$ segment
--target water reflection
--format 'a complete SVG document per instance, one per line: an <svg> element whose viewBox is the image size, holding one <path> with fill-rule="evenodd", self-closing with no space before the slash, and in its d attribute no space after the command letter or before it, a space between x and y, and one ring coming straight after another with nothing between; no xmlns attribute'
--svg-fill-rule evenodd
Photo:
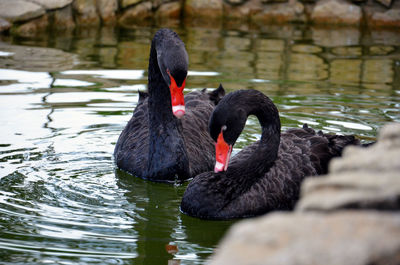
<svg viewBox="0 0 400 265"><path fill-rule="evenodd" d="M130 29L102 28L98 29L81 29L71 32L43 35L32 38L1 36L0 47L0 185L0 253L3 262L36 264L57 263L180 264L203 264L232 222L201 221L179 213L179 203L186 185L176 186L147 182L114 170L112 154L117 137L130 117L138 99L138 90L146 90L149 45L156 28L136 28ZM203 28L176 28L186 44L190 59L190 70L186 91L207 87L214 88L222 82L228 91L244 88L258 89L270 96L279 107L283 129L309 123L314 128L336 133L355 134L365 140L375 139L378 128L388 121L400 121L400 37L396 32L384 31L366 32L351 28L328 29L297 26L265 26L243 30ZM249 118L245 131L238 140L235 151L259 138L260 129L256 118ZM177 251L168 254L166 245L177 246Z"/></svg>

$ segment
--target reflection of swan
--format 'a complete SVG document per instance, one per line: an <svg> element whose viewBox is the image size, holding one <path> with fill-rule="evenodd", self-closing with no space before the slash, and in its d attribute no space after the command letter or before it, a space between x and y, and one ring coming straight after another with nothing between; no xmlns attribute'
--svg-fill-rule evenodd
<svg viewBox="0 0 400 265"><path fill-rule="evenodd" d="M183 43L175 32L168 29L161 29L154 36L151 47L149 65L148 97L141 97L132 117L121 134L115 147L114 156L118 167L136 176L156 181L173 181L177 178L186 179L208 170L212 169L214 157L214 144L207 131L207 125L209 117L215 105L224 93L222 87L210 93L203 91L191 92L184 97L182 92L184 88L188 69L188 57Z"/></svg>
<svg viewBox="0 0 400 265"><path fill-rule="evenodd" d="M299 196L300 184L304 177L326 173L328 163L332 157L339 156L346 145L360 143L354 136L340 136L323 134L305 126L301 129L291 129L281 134L281 128L278 110L270 99L262 93L255 90L239 90L226 95L220 102L211 116L209 127L210 133L216 143L216 154L217 160L214 172L207 172L199 175L188 185L181 203L181 210L188 215L202 218L219 219L224 219L254 216L274 210L285 210L292 209ZM262 135L261 140L245 148L234 157L228 167L232 147L244 128L248 115L256 115L262 127Z"/></svg>
<svg viewBox="0 0 400 265"><path fill-rule="evenodd" d="M138 178L133 178L127 173L117 169L115 172L119 190L124 191L123 197L127 204L124 208L127 209L126 213L132 221L132 227L126 230L136 239L136 250L134 250L138 255L134 260L133 264L167 264L168 260L172 257L165 249L166 245L177 240L173 236L179 225L179 217L180 213L178 207L180 199L178 192L179 187L151 182Z"/></svg>

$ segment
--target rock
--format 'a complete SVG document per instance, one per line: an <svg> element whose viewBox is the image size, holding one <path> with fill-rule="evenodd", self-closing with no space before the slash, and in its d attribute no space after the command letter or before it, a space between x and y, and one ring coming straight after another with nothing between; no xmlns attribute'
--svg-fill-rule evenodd
<svg viewBox="0 0 400 265"><path fill-rule="evenodd" d="M392 2L392 0L374 0L377 2L387 7L390 7Z"/></svg>
<svg viewBox="0 0 400 265"><path fill-rule="evenodd" d="M222 0L187 0L184 6L184 10L185 16L190 17L201 17L210 19L221 18L223 14L223 5Z"/></svg>
<svg viewBox="0 0 400 265"><path fill-rule="evenodd" d="M53 16L53 23L52 27L58 29L71 29L75 27L75 23L73 17L72 6L70 5L61 9L54 11Z"/></svg>
<svg viewBox="0 0 400 265"><path fill-rule="evenodd" d="M45 13L45 9L39 5L34 3L22 0L0 0L0 17L1 17L11 22L15 22L24 21L38 17Z"/></svg>
<svg viewBox="0 0 400 265"><path fill-rule="evenodd" d="M114 24L116 21L116 13L118 9L118 0L97 0L97 8L101 18L102 22L107 25Z"/></svg>
<svg viewBox="0 0 400 265"><path fill-rule="evenodd" d="M362 17L362 12L360 7L342 0L322 0L318 1L313 10L311 15L311 19L313 23L325 24L348 25L360 25Z"/></svg>
<svg viewBox="0 0 400 265"><path fill-rule="evenodd" d="M243 221L234 225L219 245L208 264L212 265L217 264L244 265L248 264L255 265L261 264L265 265L272 264L298 265L321 264L331 265L342 264L364 265L371 264L400 264L400 213L381 213L365 211L342 211L326 215L317 213L273 213L257 219Z"/></svg>
<svg viewBox="0 0 400 265"><path fill-rule="evenodd" d="M306 18L304 10L304 5L300 2L296 0L289 0L289 3L275 3L266 5L261 12L255 14L250 17L253 22L270 23L275 23L298 22L305 22Z"/></svg>
<svg viewBox="0 0 400 265"><path fill-rule="evenodd" d="M354 147L349 147L344 150L343 157L334 159L331 163L328 176L319 178L310 178L306 179L302 186L301 195L301 199L297 205L295 210L302 211L312 210L325 211L330 211L340 209L366 209L389 210L400 210L400 123L393 123L385 126L381 131L377 142L368 148Z"/></svg>
<svg viewBox="0 0 400 265"><path fill-rule="evenodd" d="M369 174L365 172L355 172L330 176L322 178L307 179L302 186L302 197L296 207L297 211L331 211L341 209L369 209L392 210L400 210L400 178L398 172L382 173L378 175L374 174Z"/></svg>
<svg viewBox="0 0 400 265"><path fill-rule="evenodd" d="M152 8L152 3L150 2L143 2L136 5L126 10L125 11L121 17L120 16L119 23L123 26L128 27L138 22L143 22L147 20L147 21L152 19L153 15Z"/></svg>
<svg viewBox="0 0 400 265"><path fill-rule="evenodd" d="M75 16L77 25L79 26L96 25L100 23L100 20L98 14L97 16L96 0L74 0L73 4L73 8L75 12Z"/></svg>
<svg viewBox="0 0 400 265"><path fill-rule="evenodd" d="M379 174L383 172L400 172L400 123L391 123L382 128L379 134L377 142L368 148L356 147L351 146L343 151L343 157L335 159L330 163L329 172L333 174L337 173L357 171L375 174Z"/></svg>
<svg viewBox="0 0 400 265"><path fill-rule="evenodd" d="M0 33L4 31L6 31L10 29L11 25L11 23L6 20L5 20L1 18L0 19Z"/></svg>
<svg viewBox="0 0 400 265"><path fill-rule="evenodd" d="M40 5L46 9L47 10L57 9L62 8L72 3L74 1L72 0L30 0L28 1L33 2Z"/></svg>

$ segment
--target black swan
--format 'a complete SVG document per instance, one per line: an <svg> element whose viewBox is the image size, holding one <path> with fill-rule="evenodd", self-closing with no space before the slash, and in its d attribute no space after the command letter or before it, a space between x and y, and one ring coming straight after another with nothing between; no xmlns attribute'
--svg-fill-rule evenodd
<svg viewBox="0 0 400 265"><path fill-rule="evenodd" d="M201 91L195 91L183 96L188 67L188 56L184 44L176 33L169 29L160 29L155 35L151 43L148 73L148 93L143 92L139 93L139 101L134 111L133 115L120 135L115 147L114 156L116 164L119 168L136 176L154 181L169 182L188 179L202 172L212 169L215 158L214 143L208 133L207 127L210 114L220 99L225 93L222 87L208 93L205 89Z"/></svg>
<svg viewBox="0 0 400 265"><path fill-rule="evenodd" d="M354 136L342 136L325 134L321 131L317 133L306 125L301 128L290 129L281 134L281 127L278 110L271 100L261 92L254 90L239 90L228 94L221 99L211 116L209 124L209 131L211 136L216 143L216 163L214 172L205 172L195 177L188 186L184 194L181 204L181 212L191 216L206 219L230 219L255 216L274 210L289 210L293 208L299 197L300 184L306 176L313 176L326 173L329 160L336 156L340 156L344 147L351 144L360 144ZM232 148L243 129L249 115L256 115L262 127L262 133L261 140L246 147L229 161Z"/></svg>

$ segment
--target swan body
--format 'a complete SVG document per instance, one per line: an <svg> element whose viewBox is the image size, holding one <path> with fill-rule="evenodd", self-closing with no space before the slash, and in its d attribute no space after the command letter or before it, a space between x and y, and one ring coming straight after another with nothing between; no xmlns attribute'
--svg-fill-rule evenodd
<svg viewBox="0 0 400 265"><path fill-rule="evenodd" d="M308 176L314 176L326 173L330 159L341 154L343 149L346 145L359 143L355 136L342 136L326 134L317 132L305 125L301 128L290 129L286 132L280 133L280 123L278 110L269 98L257 90L240 90L228 94L220 102L210 118L209 129L211 136L216 143L216 151L217 161L214 172L206 172L196 176L188 186L184 194L181 204L181 211L191 216L206 219L228 219L248 217L259 215L275 210L292 210L299 197L300 185L303 179ZM260 140L246 147L229 161L230 153L232 147L242 131L249 115L256 115L262 127L262 135ZM220 145L225 148L221 154Z"/></svg>
<svg viewBox="0 0 400 265"><path fill-rule="evenodd" d="M148 75L148 93L139 92L139 101L134 111L133 115L120 135L115 147L114 154L115 162L119 168L136 176L154 181L169 182L188 179L202 172L212 169L214 158L214 144L207 131L208 118L218 101L225 93L222 87L210 92L204 91L195 91L183 96L183 91L186 79L188 66L188 57L183 43L174 31L167 29L161 29L155 35L151 44Z"/></svg>

